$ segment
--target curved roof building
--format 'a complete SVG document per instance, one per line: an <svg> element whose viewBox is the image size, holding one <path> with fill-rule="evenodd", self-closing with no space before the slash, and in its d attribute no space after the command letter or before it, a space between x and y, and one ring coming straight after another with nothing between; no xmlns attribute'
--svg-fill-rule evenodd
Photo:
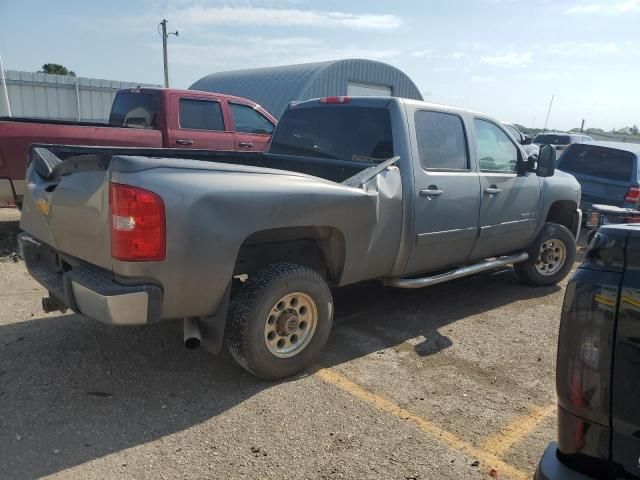
<svg viewBox="0 0 640 480"><path fill-rule="evenodd" d="M290 102L328 96L361 95L395 96L423 100L422 95L411 79L402 71L385 63L361 59L350 59L313 63L222 72L211 74L195 82L190 89L235 95L253 100L261 105L276 117L280 117Z"/></svg>

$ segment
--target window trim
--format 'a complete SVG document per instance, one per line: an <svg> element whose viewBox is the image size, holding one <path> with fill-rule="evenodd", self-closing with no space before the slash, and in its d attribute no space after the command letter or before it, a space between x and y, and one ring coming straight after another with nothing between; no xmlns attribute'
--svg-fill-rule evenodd
<svg viewBox="0 0 640 480"><path fill-rule="evenodd" d="M472 172L471 163L471 158L468 138L467 129L463 117L457 113L446 111L421 108L416 108L414 112L413 119L414 130L416 139L416 144L418 155L418 160L422 169L427 172ZM420 154L416 124L416 119L418 112L440 113L441 114L450 115L456 117L460 120L465 143L465 148L467 164L467 168L459 169L461 168L425 167Z"/></svg>
<svg viewBox="0 0 640 480"><path fill-rule="evenodd" d="M476 128L474 123L474 133L475 141L476 159L479 173L502 174L515 176L519 176L518 164L522 162L522 153L520 147L514 143L509 134L496 122L492 120L485 117L475 116L474 115L473 120L479 120L484 121L491 124L495 126L505 134L507 138L512 144L516 148L517 156L515 170L511 171L499 170L483 170L481 167L480 159L478 155L478 145Z"/></svg>
<svg viewBox="0 0 640 480"><path fill-rule="evenodd" d="M234 101L228 101L229 110L233 121L233 132L246 135L257 135L261 136L268 137L272 136L275 130L276 126L268 117L258 110L257 106L252 105ZM232 109L232 105L236 105L246 107L251 109L267 121L272 127L271 133L242 132L237 130L236 120Z"/></svg>
<svg viewBox="0 0 640 480"><path fill-rule="evenodd" d="M202 132L228 132L226 123L225 118L223 106L221 101L216 99L207 99L192 97L180 97L178 100L178 128L181 130L193 131ZM205 129L189 128L181 126L181 114L180 103L184 100L188 101L205 102L216 103L220 106L220 110L222 121L223 130Z"/></svg>

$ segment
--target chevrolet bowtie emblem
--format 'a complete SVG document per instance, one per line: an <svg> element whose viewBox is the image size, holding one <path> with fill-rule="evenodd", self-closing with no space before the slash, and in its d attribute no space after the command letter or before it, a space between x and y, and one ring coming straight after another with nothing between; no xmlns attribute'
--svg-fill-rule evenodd
<svg viewBox="0 0 640 480"><path fill-rule="evenodd" d="M45 199L40 199L36 201L36 204L37 208L42 214L47 215L49 214L50 206L49 202Z"/></svg>

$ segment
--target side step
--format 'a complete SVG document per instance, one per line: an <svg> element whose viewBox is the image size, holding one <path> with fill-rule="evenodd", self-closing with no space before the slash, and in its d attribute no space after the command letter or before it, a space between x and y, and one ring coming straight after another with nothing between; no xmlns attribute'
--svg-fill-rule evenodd
<svg viewBox="0 0 640 480"><path fill-rule="evenodd" d="M525 252L498 258L491 260L486 260L473 265L469 265L447 272L431 276L418 278L390 278L383 281L384 285L400 288L406 288L410 289L421 288L437 284L489 270L524 261L528 259L529 255Z"/></svg>

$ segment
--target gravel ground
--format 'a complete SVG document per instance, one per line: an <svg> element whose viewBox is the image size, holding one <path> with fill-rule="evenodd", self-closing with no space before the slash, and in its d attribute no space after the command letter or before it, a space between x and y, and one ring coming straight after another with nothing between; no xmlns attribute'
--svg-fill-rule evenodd
<svg viewBox="0 0 640 480"><path fill-rule="evenodd" d="M558 326L564 286L537 289L521 286L510 269L414 291L385 288L372 282L336 290L336 323L319 370L281 383L261 382L237 367L227 353L214 358L202 350L184 350L179 322L143 328L114 328L71 314L42 314L39 307L44 290L29 277L22 262L5 261L0 263L0 478L240 478L321 479L356 478L405 479L530 478L546 445L555 437L554 366Z"/></svg>

